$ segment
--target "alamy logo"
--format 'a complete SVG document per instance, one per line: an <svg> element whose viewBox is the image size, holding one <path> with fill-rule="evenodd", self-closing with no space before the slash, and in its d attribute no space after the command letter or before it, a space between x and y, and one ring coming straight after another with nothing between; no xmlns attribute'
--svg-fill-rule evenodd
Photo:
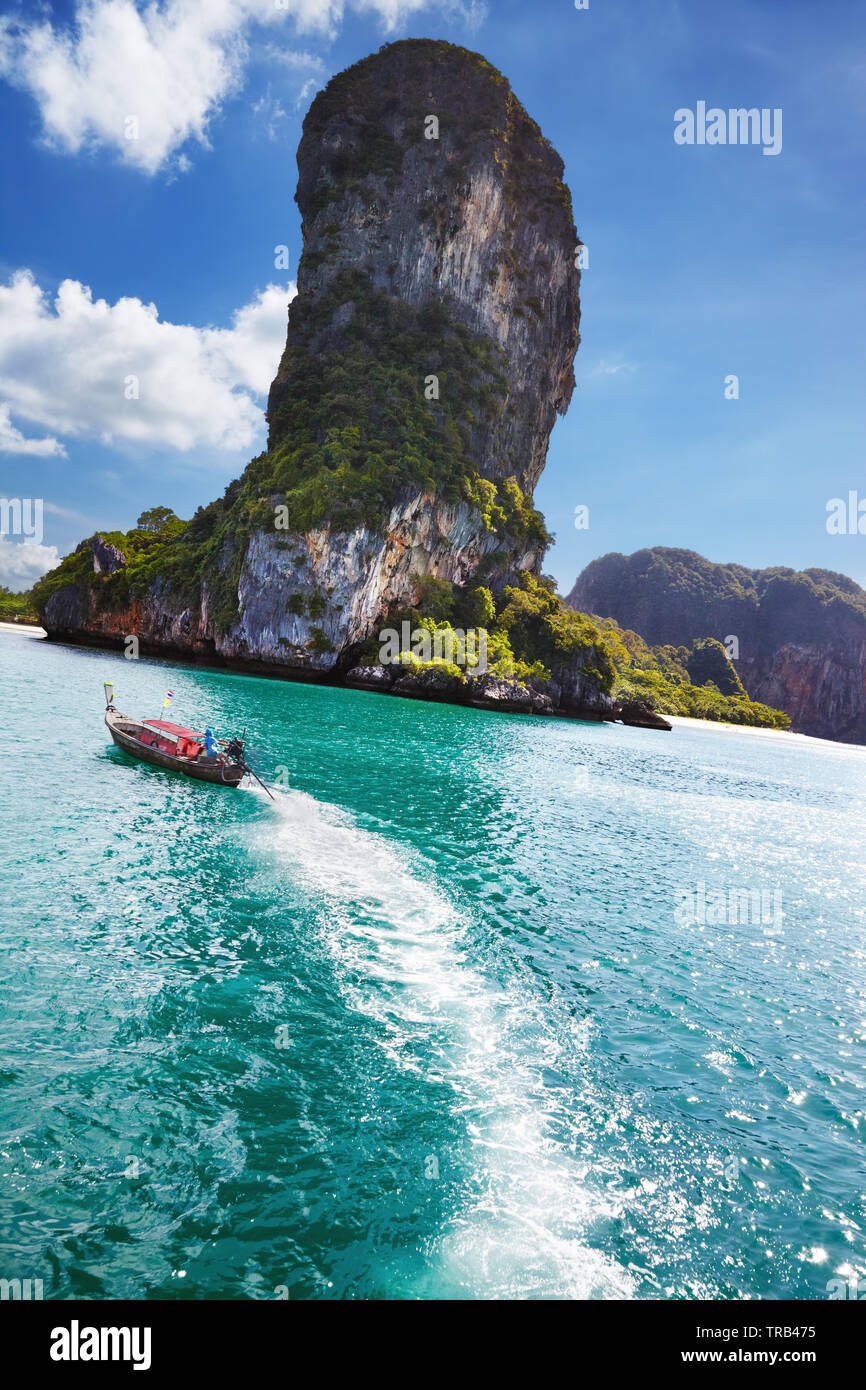
<svg viewBox="0 0 866 1390"><path fill-rule="evenodd" d="M851 1273L848 1278L837 1277L828 1281L826 1286L829 1299L836 1300L866 1301L866 1281L860 1279L855 1273Z"/></svg>
<svg viewBox="0 0 866 1390"><path fill-rule="evenodd" d="M782 108L754 108L708 108L706 101L697 101L695 112L688 108L680 108L674 114L674 141L679 145L763 145L763 155L778 155L782 150Z"/></svg>
<svg viewBox="0 0 866 1390"><path fill-rule="evenodd" d="M41 1301L43 1297L43 1279L12 1279L0 1278L0 1301L10 1300L15 1301Z"/></svg>
<svg viewBox="0 0 866 1390"><path fill-rule="evenodd" d="M133 1370L148 1370L151 1365L151 1329L147 1327L80 1327L78 1320L72 1320L70 1327L54 1327L51 1333L50 1358L55 1361L124 1361L133 1363Z"/></svg>
<svg viewBox="0 0 866 1390"><path fill-rule="evenodd" d="M856 490L850 490L847 499L838 498L830 499L826 505L827 516L826 523L826 531L832 535L849 535L866 534L866 498L860 499Z"/></svg>
<svg viewBox="0 0 866 1390"><path fill-rule="evenodd" d="M676 923L681 926L727 925L778 926L782 922L781 890L734 887L727 889L707 889L705 882L698 882L695 888L681 889L679 893L680 899L674 914Z"/></svg>
<svg viewBox="0 0 866 1390"><path fill-rule="evenodd" d="M43 499L0 498L0 537L10 535L20 536L39 545L43 542Z"/></svg>

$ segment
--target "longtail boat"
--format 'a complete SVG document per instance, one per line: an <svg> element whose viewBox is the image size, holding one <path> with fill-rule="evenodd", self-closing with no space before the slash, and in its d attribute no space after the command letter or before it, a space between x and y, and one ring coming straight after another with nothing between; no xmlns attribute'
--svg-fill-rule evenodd
<svg viewBox="0 0 866 1390"><path fill-rule="evenodd" d="M211 757L205 751L205 735L162 719L135 720L121 713L113 704L113 685L105 682L105 723L115 744L129 754L143 761L170 770L180 772L189 777L219 785L237 787L247 773L264 786L245 761L245 739L217 740L223 752Z"/></svg>

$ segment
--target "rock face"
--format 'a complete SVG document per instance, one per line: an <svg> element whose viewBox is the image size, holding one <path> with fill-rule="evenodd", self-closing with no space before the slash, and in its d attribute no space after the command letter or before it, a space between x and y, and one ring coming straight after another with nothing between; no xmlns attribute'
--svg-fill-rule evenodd
<svg viewBox="0 0 866 1390"><path fill-rule="evenodd" d="M513 95L505 78L480 56L446 43L411 40L393 44L334 78L315 99L306 118L298 155L299 180L296 198L302 215L304 250L298 273L298 299L292 304L288 346L305 328L305 308L337 291L330 322L317 337L316 348L341 335L356 313L351 294L339 286L340 274L348 270L367 276L372 289L416 309L434 303L496 349L505 390L493 396L471 429L472 454L482 476L493 479L514 475L530 494L542 472L555 415L566 411L574 388L573 362L579 339L579 271L575 265L576 234L561 160ZM287 351L269 395L270 446L283 438L282 405L291 395L292 356ZM436 374L439 342L430 341L430 372ZM449 365L446 351L441 365L445 395Z"/></svg>
<svg viewBox="0 0 866 1390"><path fill-rule="evenodd" d="M133 599L121 607L106 606L100 602L99 592L89 585L74 583L59 588L50 598L43 614L43 623L51 638L112 646L121 644L127 635L136 635L141 640L144 650L171 655L211 658L218 655L216 644L209 634L206 590L201 607L182 608L166 585L155 583L143 598Z"/></svg>
<svg viewBox="0 0 866 1390"><path fill-rule="evenodd" d="M89 543L93 558L93 569L96 574L112 574L123 568L126 564L126 556L121 550L104 539L101 535L96 535Z"/></svg>
<svg viewBox="0 0 866 1390"><path fill-rule="evenodd" d="M463 683L441 671L431 669L401 674L398 669L380 666L355 668L347 673L347 682L354 687L411 698L429 699L466 704L476 708L495 709L504 712L548 715L556 712L551 696L516 681L496 677L489 674L475 677Z"/></svg>
<svg viewBox="0 0 866 1390"><path fill-rule="evenodd" d="M476 571L483 559L503 553L501 540L484 526L470 505L447 503L432 495L414 494L389 510L384 534L365 525L349 533L326 527L301 534L258 530L249 539L237 583L239 619L223 631L213 619L210 588L204 584L198 605L181 605L166 584L156 583L143 597L120 609L102 605L96 592L81 584L63 587L49 599L44 618L52 636L88 635L112 640L136 632L150 647L298 671L325 674L333 670L341 655L369 633L389 607L412 598L419 577L429 574L461 584ZM510 566L535 569L541 558L541 546L505 552Z"/></svg>
<svg viewBox="0 0 866 1390"><path fill-rule="evenodd" d="M461 584L476 571L484 557L495 557L502 547L497 537L480 525L473 509L464 503L450 504L429 494L413 494L389 510L384 533L365 525L346 533L326 527L287 541L281 533L258 531L251 538L237 584L241 619L219 642L220 653L237 659L262 658L282 664L301 664L324 672L334 667L337 658L373 630L390 607L412 599L420 576L432 575ZM540 561L541 548L529 549L509 558L520 567L531 568Z"/></svg>
<svg viewBox="0 0 866 1390"><path fill-rule="evenodd" d="M739 654L733 662L750 698L787 712L796 731L849 742L866 743L866 592L846 576L818 569L799 572L789 569L750 570L743 566L714 564L693 552L660 547L626 556L612 553L593 562L580 574L568 601L579 610L614 619L622 626L636 631L650 644L684 645L709 634L723 643L735 637Z"/></svg>
<svg viewBox="0 0 866 1390"><path fill-rule="evenodd" d="M431 576L465 589L473 581L496 593L524 572L538 575L548 538L532 500L555 419L570 404L579 334L578 242L561 160L512 93L507 80L479 55L446 43L410 39L387 46L333 79L309 108L299 149L297 201L302 215L303 247L285 349L268 398L269 449L167 549L158 576L115 583L124 556L94 549L96 572L110 577L102 591L77 572L65 587L52 586L44 611L49 635L107 642L136 632L144 649L217 658L301 676L336 677L357 665L362 645L392 610L415 603L421 580ZM556 704L604 718L613 704L578 661L553 673Z"/></svg>
<svg viewBox="0 0 866 1390"><path fill-rule="evenodd" d="M617 716L622 723L628 726L667 731L672 731L672 726L666 719L651 708L647 702L638 700L619 703L617 707Z"/></svg>

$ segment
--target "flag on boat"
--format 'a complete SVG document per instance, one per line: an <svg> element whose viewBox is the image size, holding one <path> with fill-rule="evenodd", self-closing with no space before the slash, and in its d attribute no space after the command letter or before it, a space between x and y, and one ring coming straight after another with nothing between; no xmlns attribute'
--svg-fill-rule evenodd
<svg viewBox="0 0 866 1390"><path fill-rule="evenodd" d="M171 702L174 697L174 692L168 691L162 707L164 709L168 708Z"/></svg>

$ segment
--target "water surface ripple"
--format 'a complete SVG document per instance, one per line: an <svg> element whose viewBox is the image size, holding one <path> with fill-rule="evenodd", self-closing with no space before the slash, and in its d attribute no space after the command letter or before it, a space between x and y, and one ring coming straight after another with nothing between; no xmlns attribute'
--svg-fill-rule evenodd
<svg viewBox="0 0 866 1390"><path fill-rule="evenodd" d="M829 1279L866 1275L863 1064L866 936L866 749L701 725L657 732L510 716L138 661L0 632L0 705L9 769L1 802L3 1055L0 1067L0 1276L43 1279L46 1298L825 1298ZM135 763L109 743L101 718L101 680L108 678L128 713L154 713L170 685L176 719L233 733L246 725L257 768L279 784L273 804L260 791L211 788ZM697 923L676 909L702 883L706 890L763 889L782 911Z"/></svg>

